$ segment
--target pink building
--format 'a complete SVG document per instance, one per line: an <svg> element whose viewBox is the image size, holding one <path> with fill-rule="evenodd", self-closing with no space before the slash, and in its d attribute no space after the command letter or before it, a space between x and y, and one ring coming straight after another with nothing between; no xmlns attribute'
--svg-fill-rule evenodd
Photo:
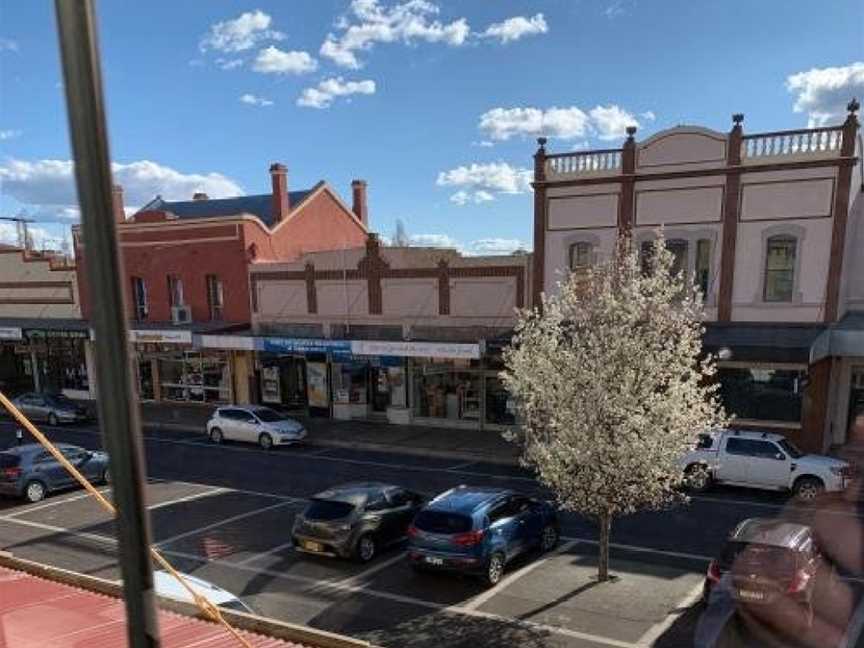
<svg viewBox="0 0 864 648"><path fill-rule="evenodd" d="M742 115L733 116L734 126L727 134L696 126L678 126L637 142L632 127L623 148L548 154L542 137L535 158L534 254L532 296L555 291L561 271L576 270L611 252L620 234L629 232L636 246L644 246L661 226L681 268L703 289L706 301L706 348L725 352L720 367L721 390L728 409L738 417L738 425L784 431L808 450L824 450L831 446L864 439L864 207L856 101L852 101L846 121L840 126L745 135Z"/></svg>

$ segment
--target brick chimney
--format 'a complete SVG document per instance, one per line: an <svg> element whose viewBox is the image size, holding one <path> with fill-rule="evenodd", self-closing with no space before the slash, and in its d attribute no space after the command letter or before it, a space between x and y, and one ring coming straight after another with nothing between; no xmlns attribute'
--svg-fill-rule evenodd
<svg viewBox="0 0 864 648"><path fill-rule="evenodd" d="M115 222L122 223L126 221L126 218L124 208L124 198L122 186L114 184L112 190L112 203Z"/></svg>
<svg viewBox="0 0 864 648"><path fill-rule="evenodd" d="M367 184L365 180L356 179L351 182L352 190L352 210L358 219L363 225L368 227L367 191Z"/></svg>
<svg viewBox="0 0 864 648"><path fill-rule="evenodd" d="M279 163L273 163L270 167L271 180L272 186L272 202L273 224L275 225L282 221L288 214L290 208L287 184L287 168L283 165Z"/></svg>

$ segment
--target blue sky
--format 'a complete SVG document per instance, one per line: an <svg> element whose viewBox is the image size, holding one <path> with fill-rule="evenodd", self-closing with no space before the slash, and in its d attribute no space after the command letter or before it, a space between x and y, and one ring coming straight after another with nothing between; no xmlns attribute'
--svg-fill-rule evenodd
<svg viewBox="0 0 864 648"><path fill-rule="evenodd" d="M126 187L128 206L139 206L157 193L177 200L202 189L212 196L269 191L268 164L279 160L288 166L290 188L308 187L323 177L349 200L351 178L367 179L372 229L390 236L399 218L417 243L453 244L473 253L531 245L532 202L528 178L537 134L549 134L551 150L618 146L627 123L639 123L639 137L684 122L726 131L733 112L744 112L747 131L773 130L841 120L849 96L864 97L864 13L859 0L833 0L816 4L803 0L763 0L735 5L697 0L471 0L161 1L139 2L101 1L98 8L115 177ZM54 244L77 218L52 3L0 0L0 215L29 214L40 237ZM0 221L0 238L11 238L11 229Z"/></svg>

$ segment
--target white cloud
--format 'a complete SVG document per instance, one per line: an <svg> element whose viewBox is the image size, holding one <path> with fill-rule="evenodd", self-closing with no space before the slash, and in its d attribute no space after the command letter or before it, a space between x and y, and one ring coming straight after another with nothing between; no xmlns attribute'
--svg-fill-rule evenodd
<svg viewBox="0 0 864 648"><path fill-rule="evenodd" d="M528 169L514 167L507 163L498 162L481 164L473 163L469 166L460 166L447 171L440 172L436 181L437 186L459 187L459 190L450 197L451 202L461 206L470 203L480 203L492 201L495 197L493 192L498 193L516 194L531 191L532 172Z"/></svg>
<svg viewBox="0 0 864 648"><path fill-rule="evenodd" d="M627 11L624 6L624 0L615 0L609 4L604 11L604 15L611 20L627 13Z"/></svg>
<svg viewBox="0 0 864 648"><path fill-rule="evenodd" d="M73 174L73 164L71 160L45 160L29 161L12 159L0 164L0 183L4 193L23 204L35 207L39 213L65 219L75 218L77 210L77 200ZM243 188L233 180L219 173L184 173L148 160L142 160L129 163L112 163L114 181L124 187L124 199L127 205L142 205L151 200L158 194L167 200L189 200L195 192L203 192L214 198L241 195Z"/></svg>
<svg viewBox="0 0 864 648"><path fill-rule="evenodd" d="M657 118L654 112L649 110L650 111L646 111L639 113L640 117L647 121L653 121Z"/></svg>
<svg viewBox="0 0 864 648"><path fill-rule="evenodd" d="M610 105L608 106L597 106L589 111L592 125L598 137L602 140L614 140L626 136L626 128L629 126L640 126L635 117L630 113L616 105Z"/></svg>
<svg viewBox="0 0 864 648"><path fill-rule="evenodd" d="M335 98L357 94L370 95L376 93L376 85L373 80L351 81L344 81L342 77L335 77L324 80L315 87L305 88L296 102L298 106L322 109L329 107Z"/></svg>
<svg viewBox="0 0 864 648"><path fill-rule="evenodd" d="M516 16L499 23L493 23L486 30L480 34L481 37L498 39L503 44L518 40L526 36L548 33L548 26L542 13L538 13L530 18L523 16Z"/></svg>
<svg viewBox="0 0 864 648"><path fill-rule="evenodd" d="M450 248L454 248L458 249L462 247L459 241L445 234L418 234L414 235L410 235L410 246L421 247Z"/></svg>
<svg viewBox="0 0 864 648"><path fill-rule="evenodd" d="M553 107L545 110L533 107L495 108L483 113L480 118L479 128L493 140L505 141L515 136L544 136L555 137L566 140L595 136L605 140L615 139L622 136L627 125L639 125L638 120L629 112L613 104L608 106L597 106L586 112L576 106L563 108ZM650 113L652 120L654 115Z"/></svg>
<svg viewBox="0 0 864 648"><path fill-rule="evenodd" d="M201 40L199 46L201 51L213 50L225 52L238 52L248 50L265 40L283 40L286 36L278 31L270 29L272 17L258 9L251 12L245 12L235 19L218 22L211 26L209 31Z"/></svg>
<svg viewBox="0 0 864 648"><path fill-rule="evenodd" d="M250 93L246 93L239 98L240 102L248 105L264 107L274 105L273 101Z"/></svg>
<svg viewBox="0 0 864 648"><path fill-rule="evenodd" d="M441 11L438 6L427 0L408 0L388 8L382 6L378 0L353 0L350 8L351 18L346 16L336 22L336 28L342 32L338 35L328 34L319 51L321 56L329 59L339 66L358 70L363 65L357 57L357 53L371 50L376 43L409 43L420 41L431 43L442 42L452 46L459 46L465 43L470 33L470 28L464 17L445 24L433 18Z"/></svg>
<svg viewBox="0 0 864 648"><path fill-rule="evenodd" d="M230 70L238 68L242 66L244 62L243 59L235 58L231 59L218 58L216 61L216 65L220 67L220 69L225 70Z"/></svg>
<svg viewBox="0 0 864 648"><path fill-rule="evenodd" d="M830 122L839 122L845 119L846 106L853 97L864 98L864 62L858 61L843 67L814 68L810 70L791 75L787 78L786 87L795 97L794 112L807 113L811 127L824 125Z"/></svg>
<svg viewBox="0 0 864 648"><path fill-rule="evenodd" d="M305 51L284 51L270 45L267 49L260 50L253 64L253 69L259 73L282 74L302 74L314 71L318 65L317 61Z"/></svg>
<svg viewBox="0 0 864 648"><path fill-rule="evenodd" d="M478 141L474 141L470 144L473 146L481 147L485 148L489 148L494 146L494 142L487 140L482 140Z"/></svg>
<svg viewBox="0 0 864 648"><path fill-rule="evenodd" d="M24 133L20 130L10 129L8 130L0 130L0 141L12 139L20 137Z"/></svg>
<svg viewBox="0 0 864 648"><path fill-rule="evenodd" d="M17 41L4 37L0 37L0 52L4 51L19 52L19 45Z"/></svg>
<svg viewBox="0 0 864 648"><path fill-rule="evenodd" d="M495 238L485 238L472 241L465 252L467 255L508 255L517 250L521 250L526 251L530 249L530 245L517 239Z"/></svg>

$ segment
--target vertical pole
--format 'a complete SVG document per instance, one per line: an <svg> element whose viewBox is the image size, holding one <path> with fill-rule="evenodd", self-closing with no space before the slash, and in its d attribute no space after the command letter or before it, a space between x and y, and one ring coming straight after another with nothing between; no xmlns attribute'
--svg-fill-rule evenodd
<svg viewBox="0 0 864 648"><path fill-rule="evenodd" d="M727 146L727 168L724 195L720 276L718 295L718 321L730 321L732 317L732 304L739 215L739 201L741 181L741 149L743 138L743 113L733 114L733 127L728 135Z"/></svg>
<svg viewBox="0 0 864 648"><path fill-rule="evenodd" d="M538 148L534 156L534 223L532 264L533 262L533 284L531 288L530 307L541 308L541 295L544 289L545 243L546 224L547 220L546 211L546 165L547 159L545 146L547 142L547 137L541 137L537 140Z"/></svg>
<svg viewBox="0 0 864 648"><path fill-rule="evenodd" d="M144 458L138 410L131 381L123 292L119 279L123 274L117 248L107 131L93 1L89 0L55 0L71 139L75 162L75 175L82 217L82 228L87 257L86 269L90 289L99 299L99 307L92 312L96 341L96 366L100 388L99 411L105 445L110 457L114 499L118 509L117 535L127 617L129 648L156 648L160 644L149 551L150 531L144 500Z"/></svg>

